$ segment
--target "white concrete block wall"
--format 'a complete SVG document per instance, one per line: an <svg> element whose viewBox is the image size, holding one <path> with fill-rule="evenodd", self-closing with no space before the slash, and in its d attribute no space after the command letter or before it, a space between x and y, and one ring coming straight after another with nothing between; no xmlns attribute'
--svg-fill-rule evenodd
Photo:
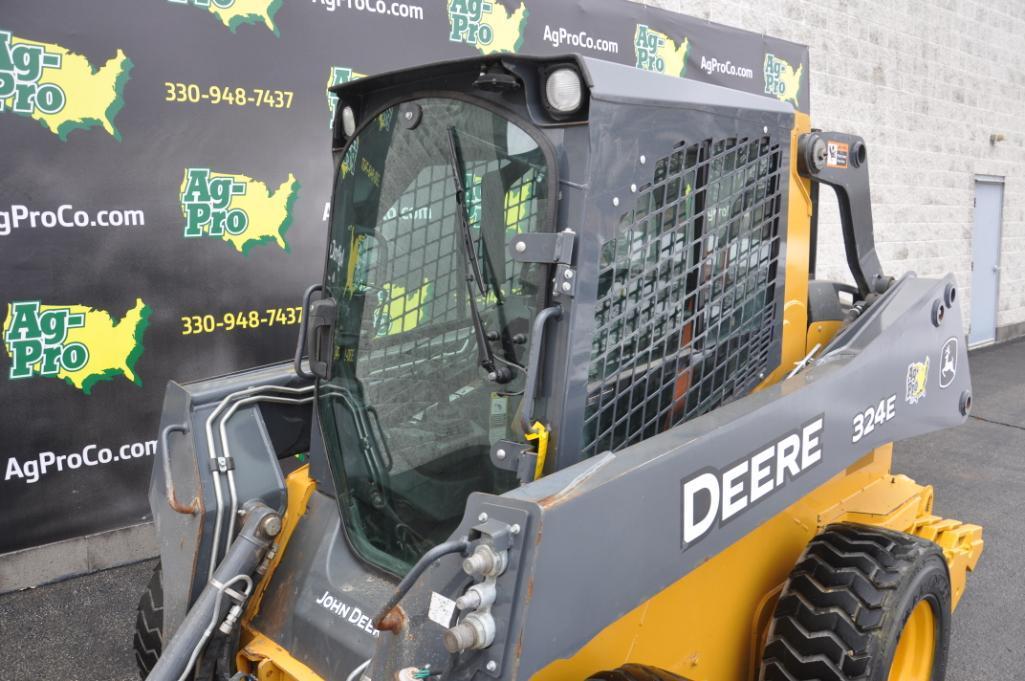
<svg viewBox="0 0 1025 681"><path fill-rule="evenodd" d="M998 338L1025 334L1025 1L1014 0L642 0L647 4L809 45L812 125L863 135L869 150L877 245L886 272L896 274L911 270L928 277L954 272L960 285L966 331L971 314L971 243L975 174L1005 177L998 325ZM819 277L848 280L835 204L830 190L823 188L819 260ZM990 144L992 134L1004 134L1004 141Z"/></svg>

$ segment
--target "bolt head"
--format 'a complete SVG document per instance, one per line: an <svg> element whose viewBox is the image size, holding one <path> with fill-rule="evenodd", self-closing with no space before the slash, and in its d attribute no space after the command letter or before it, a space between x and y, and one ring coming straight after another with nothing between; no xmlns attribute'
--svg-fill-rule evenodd
<svg viewBox="0 0 1025 681"><path fill-rule="evenodd" d="M619 198L618 197L614 197L612 201L613 205L618 207L620 202Z"/></svg>
<svg viewBox="0 0 1025 681"><path fill-rule="evenodd" d="M261 529L267 536L272 537L276 536L280 533L282 525L280 516L276 514L266 516L261 523Z"/></svg>
<svg viewBox="0 0 1025 681"><path fill-rule="evenodd" d="M639 161L641 165L644 165L646 162L646 157L645 155L641 155L639 158Z"/></svg>
<svg viewBox="0 0 1025 681"><path fill-rule="evenodd" d="M487 662L486 666L486 670L490 672L493 672L497 670L497 663L493 660Z"/></svg>
<svg viewBox="0 0 1025 681"><path fill-rule="evenodd" d="M564 278L568 280L572 279L574 275L573 270L569 269L565 269L563 273Z"/></svg>
<svg viewBox="0 0 1025 681"><path fill-rule="evenodd" d="M515 524L510 527L510 533L513 535L518 535L521 531L521 527L519 524Z"/></svg>
<svg viewBox="0 0 1025 681"><path fill-rule="evenodd" d="M410 120L414 117L412 111L406 111L404 115L406 120Z"/></svg>
<svg viewBox="0 0 1025 681"><path fill-rule="evenodd" d="M631 192L634 192L634 194L637 190L637 185L634 183L632 183L630 187Z"/></svg>
<svg viewBox="0 0 1025 681"><path fill-rule="evenodd" d="M486 522L488 519L488 514L486 513L480 513L478 517L478 521L482 522Z"/></svg>
<svg viewBox="0 0 1025 681"><path fill-rule="evenodd" d="M526 248L527 248L526 243L522 241L518 241L515 245L515 250L520 253L521 253L525 252Z"/></svg>
<svg viewBox="0 0 1025 681"><path fill-rule="evenodd" d="M498 449L496 452L496 458L499 460L503 460L506 458L507 454L506 450L502 449Z"/></svg>
<svg viewBox="0 0 1025 681"><path fill-rule="evenodd" d="M561 287L563 291L569 293L572 289L572 285L571 283L567 281L568 282L563 282L562 287Z"/></svg>

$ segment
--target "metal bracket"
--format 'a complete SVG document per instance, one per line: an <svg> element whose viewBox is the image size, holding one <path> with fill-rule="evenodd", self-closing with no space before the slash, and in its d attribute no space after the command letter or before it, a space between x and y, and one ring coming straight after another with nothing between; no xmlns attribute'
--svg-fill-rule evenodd
<svg viewBox="0 0 1025 681"><path fill-rule="evenodd" d="M506 440L498 440L491 447L491 461L494 466L502 470L515 471L522 484L533 480L538 453L532 450L529 445L522 443Z"/></svg>
<svg viewBox="0 0 1025 681"><path fill-rule="evenodd" d="M209 460L209 467L211 472L227 473L230 470L235 470L235 462L233 458L219 456Z"/></svg>
<svg viewBox="0 0 1025 681"><path fill-rule="evenodd" d="M501 678L505 667L506 657L514 654L514 646L510 640L511 603L515 602L519 596L517 590L524 537L528 528L529 515L525 510L485 502L474 510L482 512L479 518L480 522L471 529L470 538L489 545L496 551L507 554L507 565L494 577L490 578L500 596L488 610L493 616L496 624L494 641L484 649L473 651L467 657L468 668L477 668L486 675L478 678Z"/></svg>
<svg viewBox="0 0 1025 681"><path fill-rule="evenodd" d="M575 233L569 228L557 233L537 232L518 235L511 240L509 247L511 257L517 262L555 264L556 268L553 284L553 295L557 297L574 298L576 289L576 272L573 262L575 239Z"/></svg>
<svg viewBox="0 0 1025 681"><path fill-rule="evenodd" d="M528 263L564 264L569 266L572 262L575 234L572 230L566 229L558 233L542 232L532 232L518 235L511 239L509 246L510 255L514 261Z"/></svg>
<svg viewBox="0 0 1025 681"><path fill-rule="evenodd" d="M884 293L895 280L883 274L881 265L875 248L866 145L860 136L830 131L803 134L798 140L798 168L801 175L832 187L836 194L839 207L847 262L862 297L872 293Z"/></svg>

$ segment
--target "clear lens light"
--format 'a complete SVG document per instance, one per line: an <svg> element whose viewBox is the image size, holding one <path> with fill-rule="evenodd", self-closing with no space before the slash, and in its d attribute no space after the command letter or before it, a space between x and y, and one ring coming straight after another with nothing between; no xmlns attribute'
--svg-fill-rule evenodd
<svg viewBox="0 0 1025 681"><path fill-rule="evenodd" d="M564 113L572 112L579 108L582 102L582 85L580 77L576 71L570 68L560 68L550 73L546 83L546 95L549 105L557 111Z"/></svg>
<svg viewBox="0 0 1025 681"><path fill-rule="evenodd" d="M352 137L356 128L356 121L354 112L352 108L347 106L342 109L342 125L344 134L348 137Z"/></svg>

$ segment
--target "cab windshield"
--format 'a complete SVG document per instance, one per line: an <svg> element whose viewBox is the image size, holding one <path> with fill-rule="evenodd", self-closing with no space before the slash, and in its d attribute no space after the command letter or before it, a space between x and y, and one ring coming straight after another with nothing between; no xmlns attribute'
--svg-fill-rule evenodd
<svg viewBox="0 0 1025 681"><path fill-rule="evenodd" d="M490 459L491 444L500 439L523 439L518 413L524 382L530 323L543 299L542 266L517 264L508 257L506 244L511 235L547 229L549 179L544 154L534 139L516 124L480 106L456 99L426 98L388 108L366 124L345 151L334 190L326 288L338 305L332 378L319 384L318 406L350 544L363 558L393 574L404 574L428 548L447 539L462 517L467 496L474 490L500 494L516 485L515 474L495 468Z"/></svg>

